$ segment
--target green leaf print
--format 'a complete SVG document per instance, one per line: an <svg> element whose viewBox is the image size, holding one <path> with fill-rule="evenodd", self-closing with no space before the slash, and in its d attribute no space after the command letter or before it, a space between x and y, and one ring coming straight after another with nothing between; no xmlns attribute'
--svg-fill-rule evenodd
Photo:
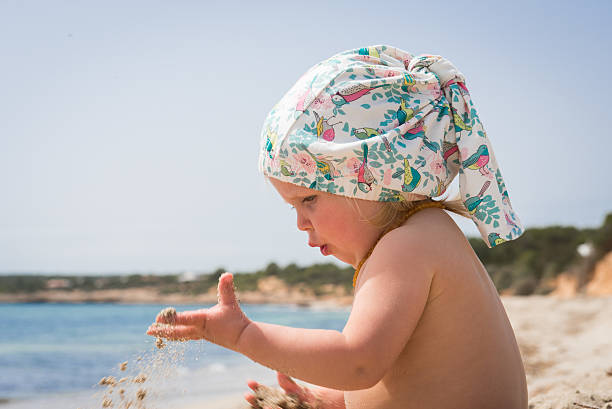
<svg viewBox="0 0 612 409"><path fill-rule="evenodd" d="M345 132L349 132L349 126L348 122L345 122L344 126L343 127L343 131Z"/></svg>
<svg viewBox="0 0 612 409"><path fill-rule="evenodd" d="M493 226L495 228L499 227L499 223L498 221L494 221Z"/></svg>
<svg viewBox="0 0 612 409"><path fill-rule="evenodd" d="M380 152L378 152L379 157L379 161L381 159L385 161L386 164L391 164L395 163L395 159L393 153L394 152L390 152L382 151Z"/></svg>
<svg viewBox="0 0 612 409"><path fill-rule="evenodd" d="M344 111L342 109L338 109L338 113L340 113L342 115L346 115Z"/></svg>
<svg viewBox="0 0 612 409"><path fill-rule="evenodd" d="M381 165L380 163L376 161L373 161L369 162L369 165L375 168L379 168L382 167L382 163Z"/></svg>
<svg viewBox="0 0 612 409"><path fill-rule="evenodd" d="M361 104L361 108L362 107L366 109L370 109L371 106L368 104Z"/></svg>
<svg viewBox="0 0 612 409"><path fill-rule="evenodd" d="M336 189L339 187L333 182L330 182L327 186L327 192L334 194L336 193Z"/></svg>
<svg viewBox="0 0 612 409"><path fill-rule="evenodd" d="M479 209L479 211L478 209L474 215L478 220L484 221L484 220L486 217L486 213L484 212Z"/></svg>

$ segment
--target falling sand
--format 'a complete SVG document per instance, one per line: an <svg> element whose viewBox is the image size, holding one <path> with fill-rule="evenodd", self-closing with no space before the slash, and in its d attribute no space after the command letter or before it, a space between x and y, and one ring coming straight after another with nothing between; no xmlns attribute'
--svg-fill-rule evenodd
<svg viewBox="0 0 612 409"><path fill-rule="evenodd" d="M158 389L165 384L174 375L177 365L183 360L185 348L183 342L168 342L160 338L156 338L154 349L136 358L132 363L125 361L117 364L122 377L118 380L116 376L105 376L99 381L99 385L106 387L100 403L102 408L137 409L145 409L153 407L150 401L158 395ZM174 325L176 317L176 309L169 307L161 311L157 316L156 320L162 317L163 325Z"/></svg>
<svg viewBox="0 0 612 409"><path fill-rule="evenodd" d="M173 307L168 307L159 312L156 318L156 322L160 318L162 318L166 324L174 325L174 324L176 320L176 314L177 316L176 309Z"/></svg>

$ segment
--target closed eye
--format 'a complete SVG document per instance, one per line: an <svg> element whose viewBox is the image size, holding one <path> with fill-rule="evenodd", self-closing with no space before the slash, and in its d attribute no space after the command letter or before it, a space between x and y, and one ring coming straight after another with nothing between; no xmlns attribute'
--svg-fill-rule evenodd
<svg viewBox="0 0 612 409"><path fill-rule="evenodd" d="M306 196L308 197L303 198L302 203L305 203L314 201L316 197L316 195L312 195L310 196Z"/></svg>

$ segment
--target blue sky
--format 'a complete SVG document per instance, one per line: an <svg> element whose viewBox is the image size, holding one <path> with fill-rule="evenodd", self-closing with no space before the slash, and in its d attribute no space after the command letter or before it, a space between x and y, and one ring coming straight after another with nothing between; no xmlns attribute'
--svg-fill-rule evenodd
<svg viewBox="0 0 612 409"><path fill-rule="evenodd" d="M295 215L256 171L260 129L267 112L306 69L317 62L345 49L387 43L413 53L441 54L449 59L462 71L493 146L515 208L526 228L551 225L598 226L612 209L611 172L612 133L609 129L612 57L612 1L573 2L454 2L360 1L263 2L151 1L0 1L0 272L91 273L210 271L222 266L231 271L252 271L270 262L307 264L329 260L307 246L306 234L295 229ZM467 235L478 235L470 221L458 221Z"/></svg>

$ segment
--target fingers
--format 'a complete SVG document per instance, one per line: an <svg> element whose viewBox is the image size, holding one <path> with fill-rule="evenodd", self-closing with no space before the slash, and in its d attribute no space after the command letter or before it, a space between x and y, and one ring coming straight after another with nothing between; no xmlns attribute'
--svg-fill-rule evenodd
<svg viewBox="0 0 612 409"><path fill-rule="evenodd" d="M286 393L290 394L297 395L300 400L304 400L304 392L303 388L294 382L292 378L284 374L277 372L277 380L279 385Z"/></svg>
<svg viewBox="0 0 612 409"><path fill-rule="evenodd" d="M152 324L148 329L146 333L152 336L159 337L171 340L188 340L199 339L202 337L198 335L197 330L198 329L192 326L178 325L171 326L163 324Z"/></svg>
<svg viewBox="0 0 612 409"><path fill-rule="evenodd" d="M207 313L207 309L202 309L198 310L181 312L177 313L173 318L169 318L159 315L156 318L156 323L168 324L179 325L190 325L203 327L206 321Z"/></svg>
<svg viewBox="0 0 612 409"><path fill-rule="evenodd" d="M236 304L236 299L234 291L233 278L232 274L226 272L220 276L219 281L218 288L219 304L224 305L232 305Z"/></svg>
<svg viewBox="0 0 612 409"><path fill-rule="evenodd" d="M245 399L251 406L256 407L257 402L256 398L253 394L247 393L245 393L244 396Z"/></svg>
<svg viewBox="0 0 612 409"><path fill-rule="evenodd" d="M245 392L244 397L253 407L256 407L257 402L256 399L255 395L251 393L246 393ZM248 380L247 383L248 387L254 391L255 393L258 388L259 388L260 384L255 381L251 380Z"/></svg>
<svg viewBox="0 0 612 409"><path fill-rule="evenodd" d="M247 380L247 385L254 391L255 391L259 388L260 384L255 381L251 380L249 380L248 382Z"/></svg>

